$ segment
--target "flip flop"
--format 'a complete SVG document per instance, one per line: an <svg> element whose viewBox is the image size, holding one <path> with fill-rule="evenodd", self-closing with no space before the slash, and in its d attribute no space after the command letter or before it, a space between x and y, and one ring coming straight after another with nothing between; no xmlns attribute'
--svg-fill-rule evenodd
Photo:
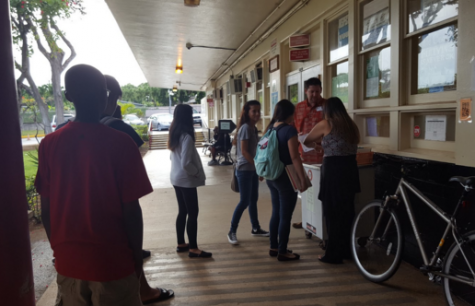
<svg viewBox="0 0 475 306"><path fill-rule="evenodd" d="M142 304L145 305L167 300L173 297L174 297L174 291L172 290L160 288L155 288L159 290L160 290L161 293L160 293L159 297L147 301L143 301Z"/></svg>

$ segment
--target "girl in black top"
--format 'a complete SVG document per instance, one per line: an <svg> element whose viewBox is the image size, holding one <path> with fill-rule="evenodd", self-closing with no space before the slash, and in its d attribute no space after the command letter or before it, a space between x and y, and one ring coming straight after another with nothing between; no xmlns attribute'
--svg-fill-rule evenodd
<svg viewBox="0 0 475 306"><path fill-rule="evenodd" d="M291 220L297 201L297 194L294 190L286 171L284 170L280 177L272 181L267 179L267 184L270 190L273 209L270 224L270 248L269 255L273 257L277 256L279 261L299 260L300 256L287 249L290 231ZM292 125L294 118L295 107L289 100L282 100L276 104L272 120L267 129L275 129L279 143L279 153L280 159L284 165L294 165L295 168L301 182L306 182L304 170L298 149L298 132ZM300 191L304 192L309 186L304 185Z"/></svg>

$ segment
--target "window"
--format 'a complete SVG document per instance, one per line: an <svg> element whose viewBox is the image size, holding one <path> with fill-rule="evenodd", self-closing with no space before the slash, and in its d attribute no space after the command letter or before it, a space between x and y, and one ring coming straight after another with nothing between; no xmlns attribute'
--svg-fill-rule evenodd
<svg viewBox="0 0 475 306"><path fill-rule="evenodd" d="M349 41L348 29L349 31L348 17L348 13L345 13L329 23L329 36L330 58L330 63L340 59L344 58L348 56L349 49L348 45Z"/></svg>
<svg viewBox="0 0 475 306"><path fill-rule="evenodd" d="M343 103L347 104L348 102L348 63L347 61L340 64L335 65L331 66L331 74L332 96L337 97L341 99Z"/></svg>
<svg viewBox="0 0 475 306"><path fill-rule="evenodd" d="M375 115L373 116L369 116L365 118L365 136L370 137L389 137L390 135L390 119L389 115Z"/></svg>
<svg viewBox="0 0 475 306"><path fill-rule="evenodd" d="M390 13L389 0L375 0L371 1L366 1L362 2L360 8L362 20L361 39L361 49L364 50L371 48L379 44L389 41L391 37Z"/></svg>
<svg viewBox="0 0 475 306"><path fill-rule="evenodd" d="M412 33L439 23L455 17L458 15L458 0L409 0L407 3L407 10L408 14L407 19L408 29L408 33Z"/></svg>
<svg viewBox="0 0 475 306"><path fill-rule="evenodd" d="M389 46L387 48L375 50L364 54L365 74L364 99L369 99L386 98L390 97L390 73L391 51Z"/></svg>
<svg viewBox="0 0 475 306"><path fill-rule="evenodd" d="M289 86L288 87L288 97L290 101L294 104L296 104L300 102L299 99L299 84L293 84Z"/></svg>
<svg viewBox="0 0 475 306"><path fill-rule="evenodd" d="M458 0L407 0L407 10L406 23L407 27L406 44L410 55L407 64L407 69L410 95L409 104L430 103L455 100L455 91L457 87L457 63L458 29L457 19L458 13Z"/></svg>
<svg viewBox="0 0 475 306"><path fill-rule="evenodd" d="M413 37L411 42L413 58L416 64L411 66L414 69L411 90L411 94L416 94L435 93L447 91L456 90L457 60L457 35L458 29L456 25L449 25L449 26L424 34Z"/></svg>

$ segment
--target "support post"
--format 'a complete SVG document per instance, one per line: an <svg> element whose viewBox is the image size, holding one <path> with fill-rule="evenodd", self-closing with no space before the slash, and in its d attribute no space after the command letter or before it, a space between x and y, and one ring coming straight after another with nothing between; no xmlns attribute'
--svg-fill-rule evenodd
<svg viewBox="0 0 475 306"><path fill-rule="evenodd" d="M0 229L0 276L1 300L0 304L12 306L35 306L35 300L28 221L22 146L19 116L17 103L16 84L12 48L12 39L10 13L10 0L0 1L0 68L0 91L2 95L2 110L0 114L0 130L4 131L0 146Z"/></svg>

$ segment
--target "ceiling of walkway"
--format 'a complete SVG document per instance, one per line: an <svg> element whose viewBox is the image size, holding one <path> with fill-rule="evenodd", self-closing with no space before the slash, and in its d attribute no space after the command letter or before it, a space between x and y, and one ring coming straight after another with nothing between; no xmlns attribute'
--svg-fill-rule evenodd
<svg viewBox="0 0 475 306"><path fill-rule="evenodd" d="M106 0L108 5L150 85L155 87L170 88L181 80L181 89L199 90L210 78L215 78L225 69L223 63L231 64L296 4L299 0L201 0L201 4L196 7L186 7L183 0ZM231 51L196 48L189 50L185 47L187 43L198 45L232 48L240 48L235 52ZM183 64L183 74L179 75L175 73L176 63L181 60ZM258 27L260 28L250 37L251 33Z"/></svg>

